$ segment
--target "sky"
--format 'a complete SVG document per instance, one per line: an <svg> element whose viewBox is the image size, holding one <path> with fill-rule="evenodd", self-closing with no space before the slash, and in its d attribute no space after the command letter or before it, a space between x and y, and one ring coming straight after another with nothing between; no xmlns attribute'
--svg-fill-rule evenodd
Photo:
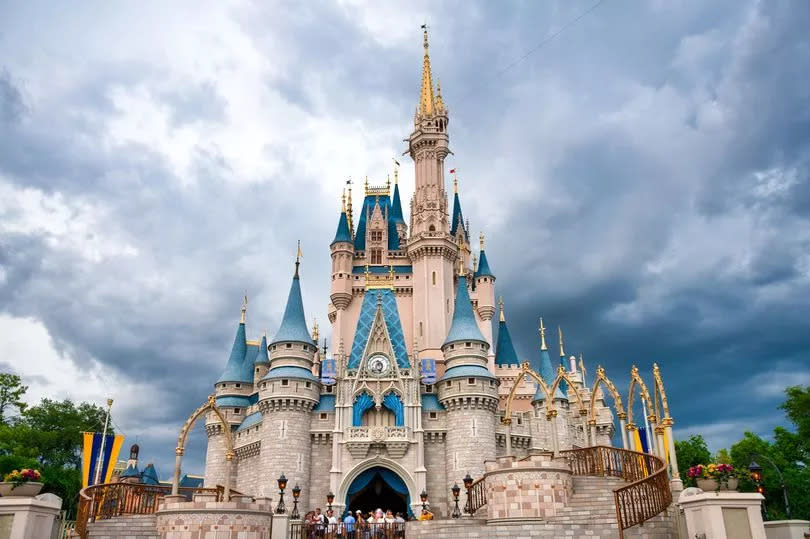
<svg viewBox="0 0 810 539"><path fill-rule="evenodd" d="M538 320L564 329L567 353L582 354L591 372L601 364L624 395L634 363L650 384L653 361L661 366L678 438L702 433L714 451L738 440L746 429L767 436L785 417L778 408L786 385L810 384L810 105L810 2L749 0L481 2L342 2L0 2L0 370L22 375L32 403L44 396L102 403L112 396L114 424L164 476L170 474L177 429L211 391L228 358L243 295L248 294L248 338L277 330L292 275L297 239L302 240L302 287L307 317L328 326L329 253L347 177L382 184L398 157L405 212L413 187L413 167L403 141L412 130L422 62L421 23L430 24L431 63L450 114L450 168L457 168L462 205L474 235L485 232L487 254L520 358L539 353ZM204 432L195 431L185 470L202 473Z"/></svg>

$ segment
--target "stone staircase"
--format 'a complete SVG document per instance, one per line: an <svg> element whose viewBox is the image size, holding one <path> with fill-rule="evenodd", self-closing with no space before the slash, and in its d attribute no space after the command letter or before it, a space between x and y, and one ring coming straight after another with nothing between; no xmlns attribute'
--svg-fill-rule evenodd
<svg viewBox="0 0 810 539"><path fill-rule="evenodd" d="M569 498L567 506L552 520L555 522L577 524L600 524L618 529L615 504L613 490L625 485L625 481L619 478L603 477L573 476L573 496Z"/></svg>
<svg viewBox="0 0 810 539"><path fill-rule="evenodd" d="M88 537L95 539L159 539L159 536L156 525L156 515L132 515L117 517L105 520L101 520L88 525Z"/></svg>

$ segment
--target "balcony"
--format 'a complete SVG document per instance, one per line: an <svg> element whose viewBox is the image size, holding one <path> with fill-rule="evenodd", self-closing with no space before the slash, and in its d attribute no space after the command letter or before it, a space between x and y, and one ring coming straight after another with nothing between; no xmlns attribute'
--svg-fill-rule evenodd
<svg viewBox="0 0 810 539"><path fill-rule="evenodd" d="M363 426L359 427L347 427L345 440L349 451L354 458L365 458L371 446L384 446L391 458L401 458L407 452L410 436L410 429L406 427L386 426Z"/></svg>

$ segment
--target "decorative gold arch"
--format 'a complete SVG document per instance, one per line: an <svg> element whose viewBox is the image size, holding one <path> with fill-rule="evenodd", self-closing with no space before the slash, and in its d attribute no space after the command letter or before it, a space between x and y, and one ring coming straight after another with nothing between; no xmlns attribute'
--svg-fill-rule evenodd
<svg viewBox="0 0 810 539"><path fill-rule="evenodd" d="M579 411L580 415L585 416L589 413L580 392L580 391L567 375L565 368L561 365L558 365L557 375L549 393L553 395L562 380L566 381L571 389L573 389L579 406Z"/></svg>
<svg viewBox="0 0 810 539"><path fill-rule="evenodd" d="M658 365L654 362L653 367L653 373L655 386L658 398L655 399L656 409L656 413L661 419L663 425L667 427L667 423L671 426L674 422L670 414L665 389ZM663 414L659 411L658 406L659 397Z"/></svg>
<svg viewBox="0 0 810 539"><path fill-rule="evenodd" d="M511 424L512 403L517 390L525 375L531 376L544 392L548 404L546 418L551 419L551 412L553 409L553 403L551 397L551 393L546 383L541 376L531 369L529 362L522 362L520 371L510 392L507 398L505 414L501 424L507 425Z"/></svg>
<svg viewBox="0 0 810 539"><path fill-rule="evenodd" d="M604 368L602 366L598 366L596 371L595 380L591 393L590 410L589 416L590 416L589 422L596 422L596 412L595 407L597 391L601 383L604 384L613 398L618 419L623 420L628 416L624 410L620 394L611 381L606 375Z"/></svg>
<svg viewBox="0 0 810 539"><path fill-rule="evenodd" d="M628 420L627 429L635 429L635 424L633 420L633 404L636 384L639 386L639 390L643 398L648 402L652 404L653 403L648 390L642 378L640 377L638 369L634 364L631 370L631 379L629 387L628 406ZM654 409L652 409L648 418L651 423L655 423L657 420Z"/></svg>
<svg viewBox="0 0 810 539"><path fill-rule="evenodd" d="M177 497L179 490L179 484L182 460L184 454L187 437L199 417L209 411L214 413L221 424L226 443L225 456L227 465L227 469L224 488L224 500L229 502L230 494L230 485L231 467L235 454L233 448L233 440L231 430L222 411L216 406L215 395L210 395L205 403L194 411L182 426L178 436L175 467L172 485L172 495Z"/></svg>

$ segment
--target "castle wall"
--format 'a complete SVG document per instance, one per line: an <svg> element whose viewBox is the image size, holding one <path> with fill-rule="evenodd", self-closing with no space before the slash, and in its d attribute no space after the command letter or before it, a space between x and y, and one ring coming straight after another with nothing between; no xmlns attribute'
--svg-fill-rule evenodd
<svg viewBox="0 0 810 539"><path fill-rule="evenodd" d="M494 460L496 454L495 445L495 415L490 409L467 407L447 411L447 421L449 426L446 441L446 462L447 478L445 490L449 490L454 483L462 485L464 476L468 473L476 480L482 478L484 471L484 460Z"/></svg>
<svg viewBox="0 0 810 539"><path fill-rule="evenodd" d="M453 509L448 507L448 501L452 496L448 486L446 467L446 450L445 435L438 433L425 436L424 453L425 468L429 471L426 475L426 490L429 496L431 510L437 515L445 516Z"/></svg>
<svg viewBox="0 0 810 539"><path fill-rule="evenodd" d="M289 491L297 484L303 489L310 483L311 446L310 441L310 413L301 410L277 409L266 414L263 421L261 453L259 459L259 487L265 487L265 495L277 497L277 479L283 472L288 482L288 489L285 493L285 504L292 508L292 496Z"/></svg>
<svg viewBox="0 0 810 539"><path fill-rule="evenodd" d="M302 502L301 509L311 510L320 506L325 513L327 504L326 495L330 490L330 471L332 464L332 441L331 436L319 436L312 436L311 445L311 463L310 480L307 485L301 484L301 487L307 489L306 494L302 493Z"/></svg>

